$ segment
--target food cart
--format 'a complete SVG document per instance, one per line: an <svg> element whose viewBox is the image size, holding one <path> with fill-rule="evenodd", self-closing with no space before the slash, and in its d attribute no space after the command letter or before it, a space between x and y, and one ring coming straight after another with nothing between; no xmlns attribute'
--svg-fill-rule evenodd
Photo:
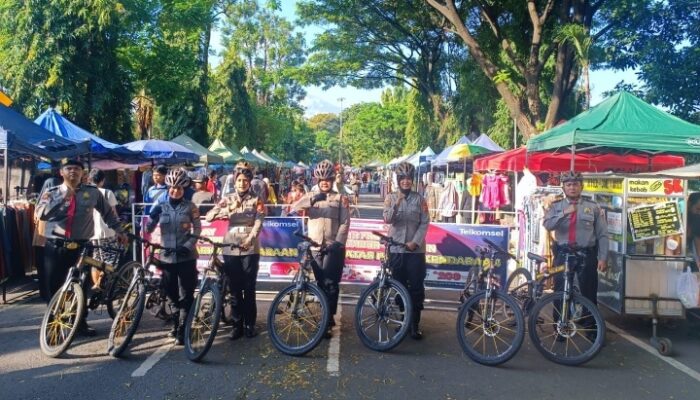
<svg viewBox="0 0 700 400"><path fill-rule="evenodd" d="M659 318L685 318L685 310L676 293L676 281L685 268L693 259L687 256L686 204L689 188L688 180L670 177L626 176L604 174L584 174L583 195L597 202L605 209L610 240L610 248L607 271L599 273L598 302L619 315L651 316L653 328L651 342L661 354L667 355L671 353L671 342L668 338L656 337L656 328Z"/></svg>

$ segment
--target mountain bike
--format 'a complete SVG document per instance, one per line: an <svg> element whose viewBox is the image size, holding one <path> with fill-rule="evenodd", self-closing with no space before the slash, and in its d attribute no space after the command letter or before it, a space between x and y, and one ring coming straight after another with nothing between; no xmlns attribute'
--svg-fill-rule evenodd
<svg viewBox="0 0 700 400"><path fill-rule="evenodd" d="M93 309L102 304L106 304L109 309L119 302L123 294L116 288L122 280L132 272L134 262L127 262L118 269L116 266L93 258L92 254L98 249L105 252L121 252L122 249L109 246L99 246L86 241L77 241L64 239L55 240L56 245L71 250L80 249L79 256L75 264L70 267L64 283L51 299L42 320L40 332L40 346L43 353L50 357L57 357L64 353L72 342L77 332L79 325L84 322L87 307ZM105 273L100 286L101 290L94 292L90 304L86 303L84 288L90 280L91 267ZM59 233L53 232L56 236L61 237Z"/></svg>
<svg viewBox="0 0 700 400"><path fill-rule="evenodd" d="M127 234L130 239L146 247L147 258L144 265L137 262L131 264L133 271L133 277L125 292L124 299L112 324L108 341L108 353L114 357L119 357L128 347L137 329L145 308L156 308L160 311L155 315L166 321L172 321L172 313L166 305L165 293L159 279L154 279L150 267L156 268L160 266L160 260L155 257L156 250L174 251L132 234Z"/></svg>
<svg viewBox="0 0 700 400"><path fill-rule="evenodd" d="M565 256L564 290L543 296L531 309L528 324L530 338L537 349L544 357L554 362L566 365L579 365L591 360L601 350L605 336L605 323L596 305L592 302L574 290L575 272L585 267L586 254L584 250L575 246L559 245L559 252Z"/></svg>
<svg viewBox="0 0 700 400"><path fill-rule="evenodd" d="M474 276L475 281L466 280L463 294L464 302L459 309L456 328L460 345L465 353L474 361L486 365L499 365L509 360L517 353L521 346L524 338L525 324L523 314L516 300L508 294L498 290L500 286L494 273L496 267L496 255L501 254L514 257L488 239L483 239L487 247L476 247L480 261ZM471 292L475 287L477 292Z"/></svg>
<svg viewBox="0 0 700 400"><path fill-rule="evenodd" d="M412 302L408 291L405 286L393 278L391 269L389 264L390 246L398 246L405 247L404 243L398 242L380 232L373 231L372 233L380 238L380 243L384 245L384 256L374 281L360 294L355 313L355 323L356 331L363 344L374 351L387 351L397 346L406 336L409 330L412 318Z"/></svg>
<svg viewBox="0 0 700 400"><path fill-rule="evenodd" d="M304 355L316 347L323 337L330 318L330 311L328 301L325 295L315 283L311 282L311 277L315 261L312 254L311 247L318 247L323 255L326 251L325 246L320 245L297 230L294 234L303 239L298 248L301 255L298 271L297 269L291 285L281 290L274 299L270 307L268 315L268 327L271 341L276 348L283 353L294 356Z"/></svg>
<svg viewBox="0 0 700 400"><path fill-rule="evenodd" d="M230 243L217 243L206 237L191 235L190 236L212 245L212 253L208 264L203 273L199 288L185 322L184 345L186 355L191 361L198 362L205 356L211 347L218 331L219 325L224 313L224 301L229 290L228 277L223 271L223 263L218 256L220 249L227 247L233 249L240 246Z"/></svg>

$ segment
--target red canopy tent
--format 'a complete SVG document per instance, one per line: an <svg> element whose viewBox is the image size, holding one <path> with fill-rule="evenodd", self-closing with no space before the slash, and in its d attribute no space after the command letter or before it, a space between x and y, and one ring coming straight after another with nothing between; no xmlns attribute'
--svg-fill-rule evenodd
<svg viewBox="0 0 700 400"><path fill-rule="evenodd" d="M684 166L685 162L684 157L672 155L648 155L632 154L622 155L614 153L576 153L574 167L576 171L585 172L603 172L607 171L622 172L653 172L671 168ZM497 154L481 157L475 160L473 166L474 170L522 171L526 165L531 171L539 171L558 172L571 170L571 153L554 154L550 153L532 153L526 154L526 147L516 149Z"/></svg>

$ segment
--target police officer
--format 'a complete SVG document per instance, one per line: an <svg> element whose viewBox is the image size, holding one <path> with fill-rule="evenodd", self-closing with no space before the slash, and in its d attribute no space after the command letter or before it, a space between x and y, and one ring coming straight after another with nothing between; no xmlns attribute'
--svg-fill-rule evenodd
<svg viewBox="0 0 700 400"><path fill-rule="evenodd" d="M166 174L164 182L168 187L168 193L167 200L156 204L151 210L149 215L150 219L146 229L149 233L154 231L156 226L160 226L161 245L169 250L162 250L159 256L163 273L163 282L165 290L174 310L173 319L173 328L168 335L176 339L176 344L182 345L184 336L184 323L194 298L194 292L197 281L197 274L196 263L198 256L196 245L197 239L190 236L190 234L197 236L201 233L200 213L196 205L183 197L185 189L191 182L184 169L173 169Z"/></svg>
<svg viewBox="0 0 700 400"><path fill-rule="evenodd" d="M64 183L46 190L40 199L35 210L35 218L46 221L45 231L46 241L44 256L45 281L42 282L50 299L58 290L64 281L69 268L77 262L81 249L69 249L64 246L63 238L55 233L60 234L73 241L86 242L94 235L94 221L93 210L97 210L109 228L113 229L117 232L119 240L124 244L126 240L116 213L96 186L81 183L83 176L83 163L77 160L67 160L62 165L60 172ZM96 335L94 330L83 323L79 328L81 333L91 336ZM88 285L85 290L89 289Z"/></svg>
<svg viewBox="0 0 700 400"><path fill-rule="evenodd" d="M383 216L385 223L390 224L389 235L396 241L407 244L404 246L391 246L389 263L392 267L393 277L406 286L410 294L413 305L413 319L410 332L412 339L421 340L423 335L419 327L425 294L424 283L426 272L426 248L425 237L427 232L429 220L427 203L418 193L412 190L415 170L412 164L402 161L395 170L397 177L399 191L387 195L384 203Z"/></svg>
<svg viewBox="0 0 700 400"><path fill-rule="evenodd" d="M328 298L331 317L325 333L326 338L332 337L332 327L336 325L333 317L336 313L339 294L339 282L341 278L344 264L345 252L345 244L347 240L350 221L349 214L349 201L346 195L332 191L335 173L333 165L329 160L324 160L317 164L313 172L318 181L318 190L309 192L292 205L292 209L297 212L305 211L308 218L308 236L316 242L325 246L326 254L322 254L318 248L312 248L313 255L316 260L314 272L318 285Z"/></svg>
<svg viewBox="0 0 700 400"><path fill-rule="evenodd" d="M229 277L229 286L232 297L232 305L234 326L230 336L231 340L239 339L244 335L249 338L256 336L255 326L257 313L256 302L256 283L259 266L260 251L258 239L266 213L263 200L251 190L251 181L253 177L252 168L248 162L243 161L237 164L233 173L235 191L222 199L215 208L209 211L206 216L207 222L216 219L227 219L229 223L224 242L238 244L242 247L236 249L224 248L224 271Z"/></svg>
<svg viewBox="0 0 700 400"><path fill-rule="evenodd" d="M565 198L551 204L544 217L543 225L548 231L553 232L555 243L553 250L555 258L554 265L561 265L565 264L564 254L558 251L558 245L566 244L583 248L585 253L585 259L580 268L577 272L581 294L597 305L597 293L598 279L597 270L604 272L607 267L607 259L609 247L606 216L604 211L597 203L581 197L583 179L581 174L572 171L563 173L560 179L564 190ZM556 274L555 279L555 291L563 291L564 283L564 274Z"/></svg>

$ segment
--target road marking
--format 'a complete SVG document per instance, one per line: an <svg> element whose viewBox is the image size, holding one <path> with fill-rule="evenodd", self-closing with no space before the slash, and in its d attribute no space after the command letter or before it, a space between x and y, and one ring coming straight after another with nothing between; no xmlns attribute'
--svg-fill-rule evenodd
<svg viewBox="0 0 700 400"><path fill-rule="evenodd" d="M0 333L8 333L28 331L36 330L40 330L42 324L36 324L32 325L19 325L8 327L0 328ZM90 323L93 324L97 323L98 324L108 321L113 321L110 319L98 319L96 320L89 320ZM30 318L21 320L20 322L36 319L43 319L43 317L37 317L35 318Z"/></svg>
<svg viewBox="0 0 700 400"><path fill-rule="evenodd" d="M342 305L337 308L337 321L336 325L333 329L333 336L330 341L328 352L327 371L331 376L340 376L340 367L339 362L340 350L341 324L342 309Z"/></svg>
<svg viewBox="0 0 700 400"><path fill-rule="evenodd" d="M160 347L152 354L132 373L131 377L141 377L145 376L148 371L159 361L163 358L174 345L173 339L166 339L165 341L166 343Z"/></svg>
<svg viewBox="0 0 700 400"><path fill-rule="evenodd" d="M700 382L700 373L680 362L670 357L662 356L654 347L635 337L618 327L609 322L605 322L607 327L628 341L660 359L699 382Z"/></svg>

